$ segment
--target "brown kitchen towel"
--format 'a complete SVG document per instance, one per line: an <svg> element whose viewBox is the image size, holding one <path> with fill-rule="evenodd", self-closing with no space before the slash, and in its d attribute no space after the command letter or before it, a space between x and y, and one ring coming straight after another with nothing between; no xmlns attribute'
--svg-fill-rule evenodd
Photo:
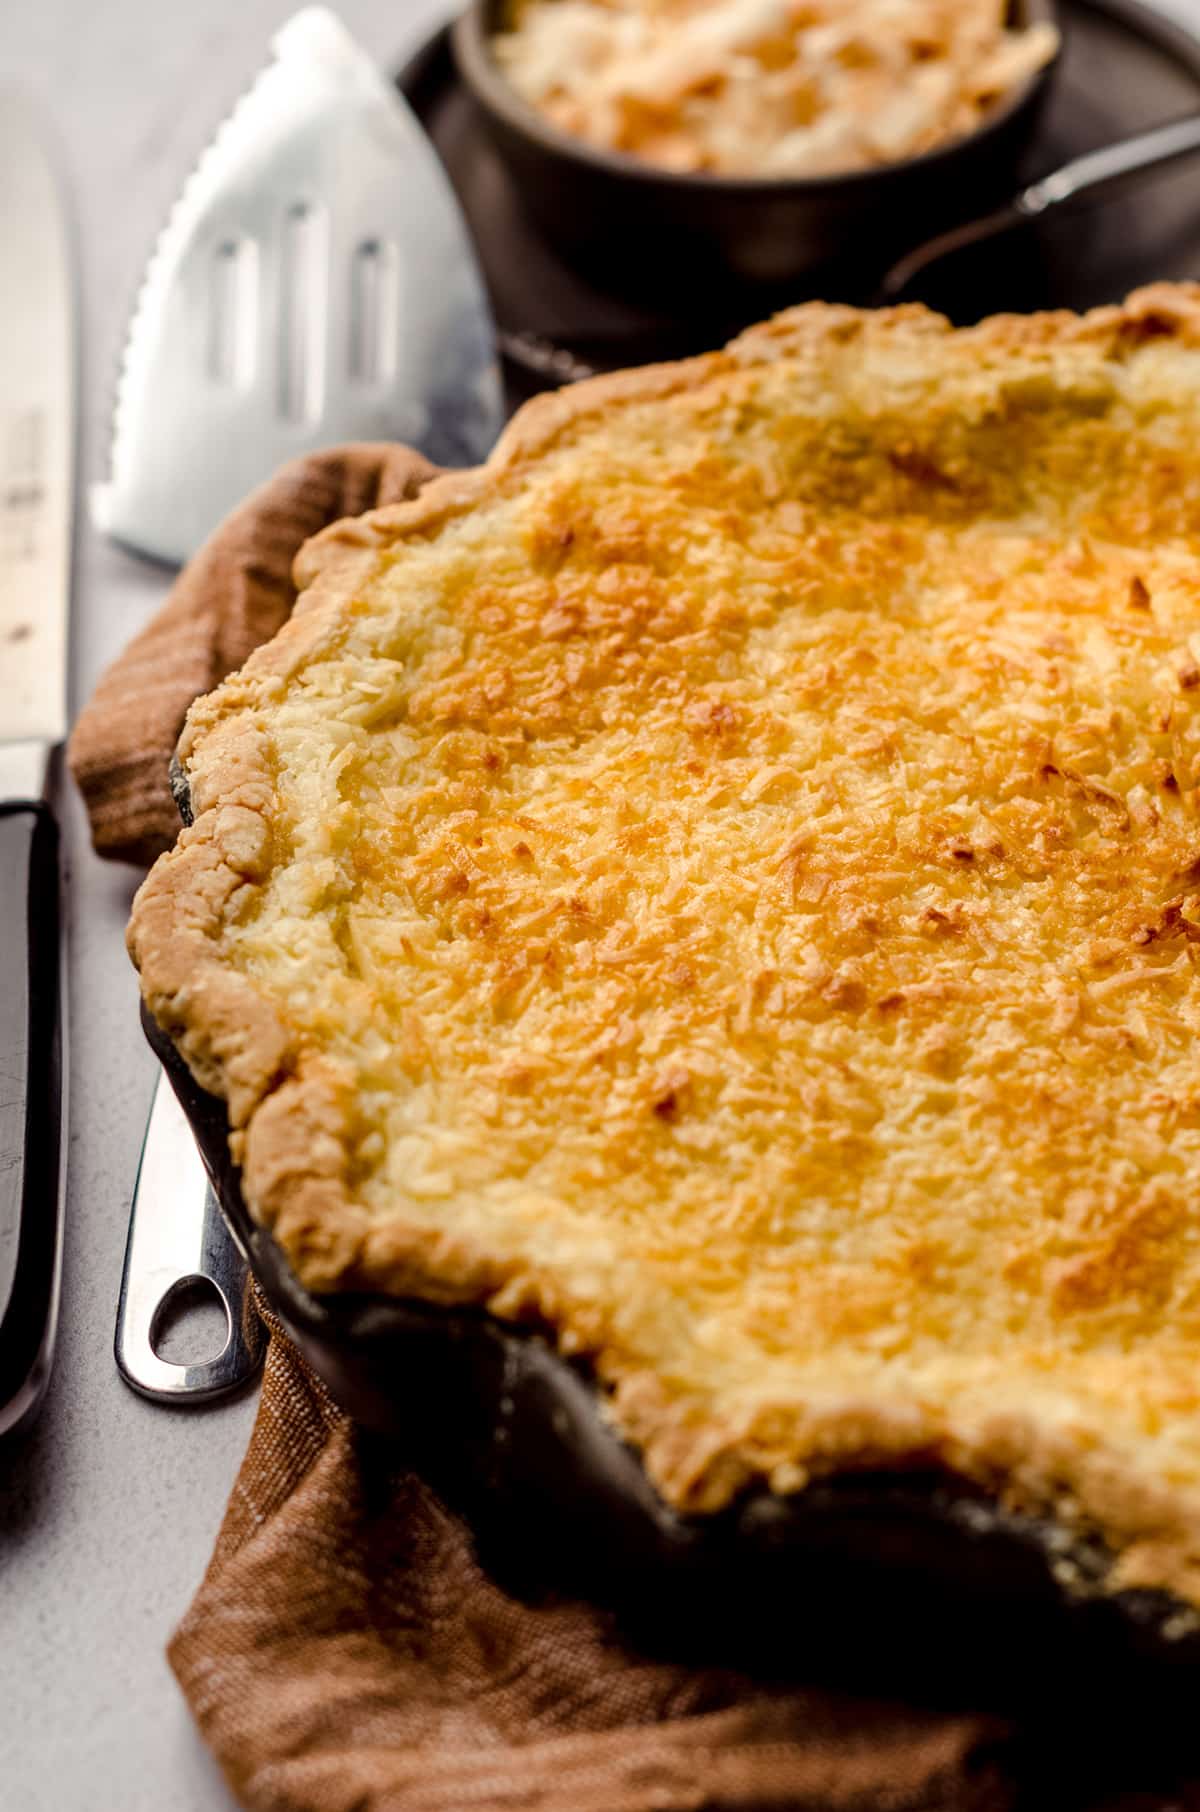
<svg viewBox="0 0 1200 1812"><path fill-rule="evenodd" d="M524 1603L481 1569L464 1526L405 1465L402 1451L354 1427L334 1406L280 1330L273 1328L257 1424L206 1577L171 1646L171 1661L201 1729L242 1803L256 1812L686 1812L697 1807L847 1812L1040 1812L1052 1802L1021 1780L1019 1734L989 1716L955 1715L670 1663L635 1652L600 1613L579 1601ZM432 469L403 448L350 446L287 468L231 518L179 578L161 614L104 677L72 738L71 757L102 852L144 860L171 841L175 827L165 768L187 704L279 626L294 602L289 563L301 540L340 513L406 494Z"/></svg>
<svg viewBox="0 0 1200 1812"><path fill-rule="evenodd" d="M275 1325L257 1422L205 1580L170 1646L170 1660L200 1727L241 1803L257 1812L676 1812L703 1807L784 1812L998 1812L1014 1803L1000 1763L1005 1732L986 1718L940 1715L818 1691L762 1687L732 1673L653 1661L626 1648L602 1614L572 1600L532 1606L510 1595L480 1569L465 1528L404 1465L397 1447L350 1424Z"/></svg>

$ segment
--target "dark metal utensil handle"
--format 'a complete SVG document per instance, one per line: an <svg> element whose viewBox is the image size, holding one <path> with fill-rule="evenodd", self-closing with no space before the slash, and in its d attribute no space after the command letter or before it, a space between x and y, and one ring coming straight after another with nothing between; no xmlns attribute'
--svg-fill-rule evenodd
<svg viewBox="0 0 1200 1812"><path fill-rule="evenodd" d="M62 1105L61 967L59 939L58 835L54 819L45 805L30 802L0 806L0 1435L25 1422L37 1406L47 1381L56 1319L60 1260Z"/></svg>
<svg viewBox="0 0 1200 1812"><path fill-rule="evenodd" d="M1022 190L1013 200L991 213L933 238L901 258L886 274L880 286L879 300L890 303L902 295L925 269L945 257L1037 219L1067 204L1112 193L1126 182L1200 151L1200 115L1189 115L1081 155Z"/></svg>
<svg viewBox="0 0 1200 1812"><path fill-rule="evenodd" d="M237 1389L255 1374L263 1357L265 1332L251 1300L249 1270L224 1221L189 1126L171 1088L159 1074L134 1193L116 1325L115 1358L124 1381L140 1394L157 1400L186 1403L212 1399ZM155 1349L166 1318L182 1297L194 1291L206 1293L223 1307L228 1325L221 1351L202 1363L184 1364L161 1358Z"/></svg>

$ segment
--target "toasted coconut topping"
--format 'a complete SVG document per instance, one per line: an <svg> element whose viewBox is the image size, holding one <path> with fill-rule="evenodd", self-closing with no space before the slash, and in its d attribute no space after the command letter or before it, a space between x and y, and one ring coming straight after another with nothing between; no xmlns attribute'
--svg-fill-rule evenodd
<svg viewBox="0 0 1200 1812"><path fill-rule="evenodd" d="M626 152L670 170L806 178L885 164L915 155L976 129L992 108L1053 58L1059 34L1048 22L1008 30L1006 0L517 0L511 26L493 39L495 56L517 92L555 125L599 148Z"/></svg>

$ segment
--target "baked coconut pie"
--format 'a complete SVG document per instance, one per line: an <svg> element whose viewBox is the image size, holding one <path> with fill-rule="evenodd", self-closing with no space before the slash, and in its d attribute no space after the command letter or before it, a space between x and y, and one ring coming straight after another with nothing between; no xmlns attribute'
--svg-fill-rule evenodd
<svg viewBox="0 0 1200 1812"><path fill-rule="evenodd" d="M438 477L417 500L332 526L300 553L295 618L189 715L179 751L195 818L138 893L129 938L149 1009L204 1088L225 1100L245 1200L306 1288L480 1305L508 1323L534 1326L594 1376L608 1417L672 1508L714 1513L751 1488L787 1495L848 1471L930 1467L1104 1546L1111 1589L1160 1588L1200 1608L1200 287L1155 286L1093 314L995 318L959 332L928 311L801 306L704 357L585 382L525 406L482 469Z"/></svg>

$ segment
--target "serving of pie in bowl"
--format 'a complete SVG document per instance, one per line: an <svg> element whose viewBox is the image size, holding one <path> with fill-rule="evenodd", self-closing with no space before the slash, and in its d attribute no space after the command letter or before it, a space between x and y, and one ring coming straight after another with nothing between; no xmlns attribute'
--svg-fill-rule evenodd
<svg viewBox="0 0 1200 1812"><path fill-rule="evenodd" d="M493 53L517 93L553 125L605 150L623 152L668 169L762 176L835 174L910 157L975 129L996 105L1053 60L1061 42L1055 24L1002 1L847 0L760 0L751 7L729 0L519 0L493 39Z"/></svg>
<svg viewBox="0 0 1200 1812"><path fill-rule="evenodd" d="M1200 288L1156 286L1095 314L997 318L958 332L927 311L799 307L701 359L593 380L525 406L482 469L439 477L415 501L334 526L301 553L302 597L290 624L190 713L179 756L193 820L138 893L129 936L147 1007L203 1089L224 1103L242 1198L300 1287L318 1302L395 1299L531 1332L550 1359L588 1377L601 1421L668 1513L703 1522L754 1496L787 1507L840 1478L935 1473L1002 1513L1050 1527L1067 1589L1161 1595L1167 1635L1192 1636L1200 1603L1200 668ZM1104 1557L1086 1578L1069 1563L1073 1545Z"/></svg>
<svg viewBox="0 0 1200 1812"><path fill-rule="evenodd" d="M1019 170L1049 94L1063 43L1055 0L751 0L471 0L450 29L455 68L470 98L470 114L505 172L502 179L552 251L601 290L665 306L683 318L723 297L732 321L814 294L868 296L893 259L949 226L980 217L1020 188Z"/></svg>

